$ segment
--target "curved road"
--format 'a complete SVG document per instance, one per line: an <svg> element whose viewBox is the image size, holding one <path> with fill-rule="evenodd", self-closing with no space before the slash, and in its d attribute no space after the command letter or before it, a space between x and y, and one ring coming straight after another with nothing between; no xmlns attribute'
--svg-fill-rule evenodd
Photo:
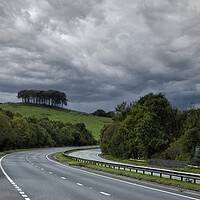
<svg viewBox="0 0 200 200"><path fill-rule="evenodd" d="M70 155L76 157L90 160L94 160L102 162L107 162L109 161L111 163L115 163L119 164L119 162L115 162L115 161L108 160L99 156L99 154L101 154L102 153L100 149L92 149L90 150L76 151L69 154Z"/></svg>
<svg viewBox="0 0 200 200"><path fill-rule="evenodd" d="M131 166L131 165L135 166L133 164L127 163L118 162L110 160L103 158L98 155L102 153L100 149L92 149L90 150L78 151L68 154L75 157L80 158L91 160L94 160L102 162L107 162L111 163L127 165ZM147 166L143 166L141 167L145 167L153 169L158 168L162 168L160 167ZM173 176L173 179L180 180L182 179L179 177ZM169 175L167 175L163 174L162 176L166 178L169 178ZM160 174L158 173L154 173L154 176L160 176ZM200 184L200 180L197 180L196 183L199 184ZM138 170L138 173L143 173L143 171ZM144 173L147 174L151 175L151 173L149 172Z"/></svg>
<svg viewBox="0 0 200 200"><path fill-rule="evenodd" d="M50 159L48 155L55 152L58 152L71 149L69 148L56 148L54 149L50 149L36 150L12 153L0 159L0 165L1 169L0 176L0 200L64 200L62 199L71 200L112 200L131 200L135 199L140 200L170 200L181 200L190 199L195 200L200 199L196 194L186 194L176 191L168 189L161 189L154 186L149 187L143 183L134 183L134 180L126 181L120 179L98 174L67 166L56 162Z"/></svg>

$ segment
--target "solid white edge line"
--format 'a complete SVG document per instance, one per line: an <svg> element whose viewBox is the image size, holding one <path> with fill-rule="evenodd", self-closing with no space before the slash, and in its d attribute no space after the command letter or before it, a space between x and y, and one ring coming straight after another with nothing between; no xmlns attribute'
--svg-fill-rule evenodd
<svg viewBox="0 0 200 200"><path fill-rule="evenodd" d="M46 155L46 157L48 160L57 164L65 167L68 168L79 171L90 174L92 175L101 177L116 181L127 184L139 187L146 189L155 191L168 194L175 196L176 196L188 199L195 200L200 200L200 199L195 198L179 194L178 194L171 192L166 191L159 189L153 188L146 186L141 185L134 183L129 182L114 178L109 177L102 175L97 174L90 172L75 168L68 166L65 165L56 161L49 159L51 158L47 157L53 153L50 153Z"/></svg>
<svg viewBox="0 0 200 200"><path fill-rule="evenodd" d="M8 155L3 156L0 160L0 167L3 173L12 185L13 182L14 184L14 182L8 175L5 171L2 166L2 162L3 158L4 158Z"/></svg>
<svg viewBox="0 0 200 200"><path fill-rule="evenodd" d="M0 160L0 169L1 169L3 173L11 184L14 186L14 182L5 171L2 165L2 162L3 158L4 158L8 155L3 156ZM18 188L20 189L17 189L17 190L21 195L22 190L23 189ZM25 200L32 200L29 198L25 198ZM24 191L23 194L25 194Z"/></svg>

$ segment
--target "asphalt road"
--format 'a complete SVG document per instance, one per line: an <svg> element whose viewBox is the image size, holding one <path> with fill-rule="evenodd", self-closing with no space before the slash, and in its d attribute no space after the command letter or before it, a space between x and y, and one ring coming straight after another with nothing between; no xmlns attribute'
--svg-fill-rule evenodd
<svg viewBox="0 0 200 200"><path fill-rule="evenodd" d="M127 181L112 177L108 175L102 175L91 172L85 171L84 170L63 165L49 159L48 155L52 153L67 150L68 148L47 149L28 151L13 153L6 156L1 159L0 164L1 169L0 176L0 200L64 200L62 199L71 200L112 200L153 200L180 200L191 199L195 200L200 198L198 195L181 192L167 188L161 188L154 185L149 186L144 183L137 183L133 180Z"/></svg>
<svg viewBox="0 0 200 200"><path fill-rule="evenodd" d="M69 155L76 157L90 160L94 160L102 162L107 162L109 161L111 163L116 163L120 164L119 162L111 161L101 157L98 155L102 153L100 149L92 149L90 150L78 151L70 153Z"/></svg>

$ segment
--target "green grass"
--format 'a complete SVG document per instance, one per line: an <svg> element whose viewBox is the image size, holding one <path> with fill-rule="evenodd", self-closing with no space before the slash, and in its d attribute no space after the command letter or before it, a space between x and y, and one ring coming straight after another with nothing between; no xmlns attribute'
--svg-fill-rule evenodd
<svg viewBox="0 0 200 200"><path fill-rule="evenodd" d="M22 149L8 150L0 152L0 156L3 156L7 154L16 152L25 151L31 150L44 149L48 149L53 147L42 147L40 148L36 148Z"/></svg>
<svg viewBox="0 0 200 200"><path fill-rule="evenodd" d="M146 162L135 161L127 160L120 159L113 157L109 155L103 155L103 157L109 160L120 162L133 164L136 165L148 165L148 163Z"/></svg>
<svg viewBox="0 0 200 200"><path fill-rule="evenodd" d="M200 185L188 182L184 182L176 180L166 178L162 178L155 176L148 175L132 172L115 169L109 168L104 167L95 165L94 164L86 163L75 161L71 159L67 158L62 155L62 153L58 153L56 157L57 157L58 161L72 165L76 166L85 167L93 169L100 171L108 172L109 173L116 174L133 178L137 179L142 180L153 182L166 185L173 186L180 188L180 191L182 191L186 189L197 191L200 191Z"/></svg>
<svg viewBox="0 0 200 200"><path fill-rule="evenodd" d="M99 117L91 116L86 116L86 113L80 112L75 111L67 109L57 109L59 110L49 108L30 106L20 103L9 103L5 104L0 104L0 108L2 108L5 110L9 110L13 112L17 112L23 115L24 116L35 116L39 118L43 118L46 117L54 121L58 121L74 123L83 123L85 124L87 129L91 131L96 140L98 140L100 136L100 132L104 125L111 122L110 118Z"/></svg>
<svg viewBox="0 0 200 200"><path fill-rule="evenodd" d="M187 168L183 168L173 169L176 171L180 171L187 172L196 173L200 174L200 169L190 168L185 167Z"/></svg>

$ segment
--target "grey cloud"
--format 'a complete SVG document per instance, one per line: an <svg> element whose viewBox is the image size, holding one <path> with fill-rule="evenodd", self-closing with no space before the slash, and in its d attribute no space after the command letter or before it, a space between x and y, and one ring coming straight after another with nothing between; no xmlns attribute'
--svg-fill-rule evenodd
<svg viewBox="0 0 200 200"><path fill-rule="evenodd" d="M89 1L83 0L72 1L66 0L48 0L40 1L8 0L0 2L0 92L5 92L13 94L13 99L17 92L22 89L55 89L64 91L68 94L69 104L74 108L90 111L90 104L92 109L102 107L109 110L113 109L119 101L133 101L150 92L165 92L168 98L176 105L191 101L197 102L200 97L199 76L200 64L199 52L200 48L199 43L200 39L199 32L200 4L198 0L151 0L118 0L93 0ZM1 96L0 101L6 101Z"/></svg>

